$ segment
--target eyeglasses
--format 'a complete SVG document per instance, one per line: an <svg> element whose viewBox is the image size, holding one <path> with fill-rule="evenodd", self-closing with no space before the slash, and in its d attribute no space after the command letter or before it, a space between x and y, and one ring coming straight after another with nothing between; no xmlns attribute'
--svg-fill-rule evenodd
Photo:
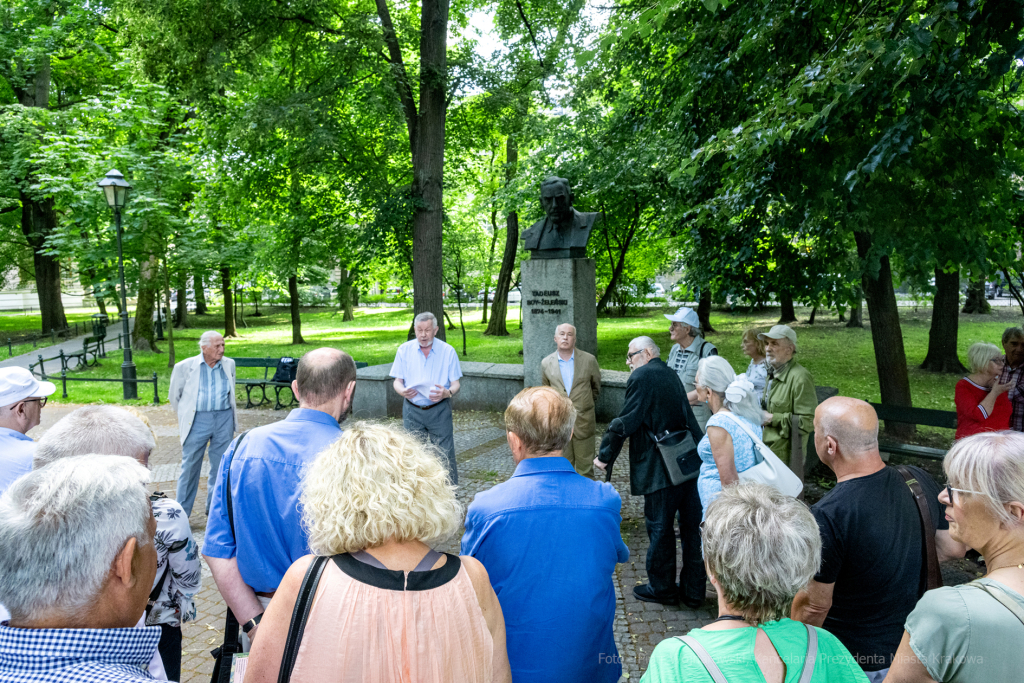
<svg viewBox="0 0 1024 683"><path fill-rule="evenodd" d="M633 357L634 356L643 352L643 349L630 353L627 353L627 363L631 362L631 361Z"/></svg>
<svg viewBox="0 0 1024 683"><path fill-rule="evenodd" d="M40 403L40 408L44 408L48 400L48 397L39 397L37 398L24 399L21 403L38 402Z"/></svg>
<svg viewBox="0 0 1024 683"><path fill-rule="evenodd" d="M986 495L981 492L970 490L954 488L949 485L948 484L945 488L947 495L951 505L955 505L954 496L953 492L962 492L981 495Z"/></svg>

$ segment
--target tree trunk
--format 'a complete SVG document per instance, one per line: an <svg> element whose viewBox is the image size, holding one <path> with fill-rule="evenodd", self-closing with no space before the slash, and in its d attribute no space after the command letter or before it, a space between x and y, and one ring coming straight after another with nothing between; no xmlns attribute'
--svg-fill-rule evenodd
<svg viewBox="0 0 1024 683"><path fill-rule="evenodd" d="M222 293L224 304L224 337L238 338L234 316L233 295L231 281L230 266L224 265L221 267Z"/></svg>
<svg viewBox="0 0 1024 683"><path fill-rule="evenodd" d="M339 282L339 295L341 307L344 309L343 318L343 322L354 321L354 314L352 296L353 292L351 271L345 269L341 269L341 276Z"/></svg>
<svg viewBox="0 0 1024 683"><path fill-rule="evenodd" d="M781 310L778 324L788 324L793 322L797 322L792 294L788 289L778 292Z"/></svg>
<svg viewBox="0 0 1024 683"><path fill-rule="evenodd" d="M178 286L176 289L177 302L175 312L175 317L174 324L180 329L185 329L190 327L187 314L187 292L186 279L183 275L179 280Z"/></svg>
<svg viewBox="0 0 1024 683"><path fill-rule="evenodd" d="M488 321L488 297L492 270L498 234L498 228L496 219L497 215L497 210L496 208L491 211L492 237L488 258L486 270L486 279L484 285L483 294L482 317L481 323L486 325Z"/></svg>
<svg viewBox="0 0 1024 683"><path fill-rule="evenodd" d="M166 259L164 261L164 281L165 303L168 314L167 335L169 351L168 364L168 368L173 369L175 362L175 349L173 335L174 326L169 319L171 309L170 300L170 282Z"/></svg>
<svg viewBox="0 0 1024 683"><path fill-rule="evenodd" d="M874 277L867 271L863 278L863 286L867 302L882 404L911 407L912 402L907 363L897 304L892 281L891 265L888 256L880 256L878 274ZM872 244L872 238L868 233L854 232L858 253L863 263L867 261ZM907 438L916 430L912 424L887 422L885 426L886 433L896 437Z"/></svg>
<svg viewBox="0 0 1024 683"><path fill-rule="evenodd" d="M711 293L708 288L704 287L701 291L698 302L697 313L702 332L706 335L717 331L710 324L710 315L712 302L711 297Z"/></svg>
<svg viewBox="0 0 1024 683"><path fill-rule="evenodd" d="M517 260L519 237L518 213L514 211L508 214L506 224L506 237L500 270L494 291L490 320L484 334L498 336L509 336L506 323L507 311L507 301ZM518 147L515 138L510 135L506 144L506 182L510 181L515 176L518 160Z"/></svg>
<svg viewBox="0 0 1024 683"><path fill-rule="evenodd" d="M962 373L967 370L959 360L957 353L959 307L959 270L948 273L937 267L935 273L936 293L933 302L933 310L929 335L928 352L920 368L931 372L954 373Z"/></svg>
<svg viewBox="0 0 1024 683"><path fill-rule="evenodd" d="M863 291L859 287L855 289L855 294L856 300L850 308L850 318L846 325L847 328L863 328Z"/></svg>
<svg viewBox="0 0 1024 683"><path fill-rule="evenodd" d="M301 321L299 303L299 294L296 275L292 275L288 281L289 293L291 301L290 305L292 332L292 344L306 344L301 334Z"/></svg>
<svg viewBox="0 0 1024 683"><path fill-rule="evenodd" d="M196 303L196 315L204 315L208 314L208 309L202 272L196 272L193 276L193 280Z"/></svg>
<svg viewBox="0 0 1024 683"><path fill-rule="evenodd" d="M156 344L153 316L159 301L159 263L154 257L148 257L144 262L140 263L140 276L135 314L135 323L132 338L132 346L133 350L160 352Z"/></svg>
<svg viewBox="0 0 1024 683"><path fill-rule="evenodd" d="M813 325L815 322L816 314L818 309L818 305L816 303L812 308L812 310L808 320L808 324Z"/></svg>
<svg viewBox="0 0 1024 683"><path fill-rule="evenodd" d="M95 298L98 306L99 313L103 315L108 315L105 302L104 297L100 296Z"/></svg>
<svg viewBox="0 0 1024 683"><path fill-rule="evenodd" d="M463 311L461 303L461 289L457 291L457 303L460 319L460 323L462 334L463 356L467 356L467 348L466 333L463 316Z"/></svg>
<svg viewBox="0 0 1024 683"><path fill-rule="evenodd" d="M967 290L967 297L962 312L972 314L986 314L990 312L991 306L988 302L985 295L985 282L983 278L980 280L971 280Z"/></svg>
<svg viewBox="0 0 1024 683"><path fill-rule="evenodd" d="M38 201L21 191L22 214L21 221L22 232L32 249L35 278L41 316L41 332L46 334L53 330L61 330L68 327L61 297L61 277L59 260L55 257L44 253L46 238L57 229L57 216L53 198L47 198Z"/></svg>
<svg viewBox="0 0 1024 683"><path fill-rule="evenodd" d="M626 238L621 244L617 262L613 263L612 275L608 285L597 305L597 314L604 312L612 296L615 292L624 269L625 258L639 224L641 209L639 202L634 199L633 206L633 212ZM604 219L601 223L610 259L611 257L611 248L607 223ZM626 308L623 304L621 313L625 314Z"/></svg>

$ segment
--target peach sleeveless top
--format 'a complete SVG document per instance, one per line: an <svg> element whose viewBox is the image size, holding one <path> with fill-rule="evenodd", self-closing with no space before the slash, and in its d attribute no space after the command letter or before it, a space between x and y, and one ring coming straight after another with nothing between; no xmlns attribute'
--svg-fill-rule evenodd
<svg viewBox="0 0 1024 683"><path fill-rule="evenodd" d="M369 566L346 554L333 557L325 567L308 619L291 678L292 683L439 683L453 681L470 683L492 681L493 643L469 576L458 557L446 553L446 563L438 569L420 572L395 571Z"/></svg>

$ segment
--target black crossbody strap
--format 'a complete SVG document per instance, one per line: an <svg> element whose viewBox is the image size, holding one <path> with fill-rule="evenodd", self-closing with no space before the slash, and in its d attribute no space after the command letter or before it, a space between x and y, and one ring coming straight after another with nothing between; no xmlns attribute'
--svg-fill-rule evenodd
<svg viewBox="0 0 1024 683"><path fill-rule="evenodd" d="M943 582L939 565L935 540L936 530L931 514L929 504L922 487L912 472L905 465L897 465L896 469L904 479L914 498L918 508L921 520L928 591L942 586Z"/></svg>
<svg viewBox="0 0 1024 683"><path fill-rule="evenodd" d="M318 585L325 567L330 557L318 556L310 563L303 580L295 603L279 672L278 683L288 683L292 672L316 591Z"/></svg>
<svg viewBox="0 0 1024 683"><path fill-rule="evenodd" d="M226 488L225 492L228 517L233 540L236 544L236 553L237 551L237 542L233 517L232 491L231 488L231 477L230 473L234 458L250 430L247 430L240 435L234 449L232 451L231 459L226 465Z"/></svg>

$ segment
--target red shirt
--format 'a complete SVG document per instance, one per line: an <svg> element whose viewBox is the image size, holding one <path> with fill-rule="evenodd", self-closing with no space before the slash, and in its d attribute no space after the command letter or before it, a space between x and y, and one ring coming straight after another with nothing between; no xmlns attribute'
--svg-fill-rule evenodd
<svg viewBox="0 0 1024 683"><path fill-rule="evenodd" d="M957 428L954 439L959 439L982 432L1009 430L1012 407L1005 392L997 397L992 413L988 414L980 404L992 390L977 384L965 377L958 382L955 389L955 401L957 416Z"/></svg>

